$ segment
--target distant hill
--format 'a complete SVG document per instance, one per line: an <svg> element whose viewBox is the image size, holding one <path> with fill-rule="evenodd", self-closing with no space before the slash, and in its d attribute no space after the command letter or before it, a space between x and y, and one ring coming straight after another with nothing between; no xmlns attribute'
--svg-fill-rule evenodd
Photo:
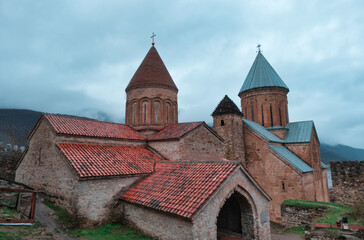
<svg viewBox="0 0 364 240"><path fill-rule="evenodd" d="M22 146L27 146L27 137L40 117L42 113L37 111L18 109L0 109L0 142L15 144ZM364 149L354 148L344 145L337 145L333 146L321 143L320 149L321 155L321 159L326 163L333 161L357 161L364 160ZM211 123L207 124L212 127ZM99 120L105 120L104 118Z"/></svg>
<svg viewBox="0 0 364 240"><path fill-rule="evenodd" d="M18 109L0 109L0 142L9 143L13 145L26 146L28 141L26 139L32 129L40 117L42 113L40 112L30 110Z"/></svg>
<svg viewBox="0 0 364 240"><path fill-rule="evenodd" d="M342 144L332 146L327 144L321 143L320 150L322 162L323 160L326 164L332 161L364 161L364 149L356 148L351 147L346 145L340 145Z"/></svg>

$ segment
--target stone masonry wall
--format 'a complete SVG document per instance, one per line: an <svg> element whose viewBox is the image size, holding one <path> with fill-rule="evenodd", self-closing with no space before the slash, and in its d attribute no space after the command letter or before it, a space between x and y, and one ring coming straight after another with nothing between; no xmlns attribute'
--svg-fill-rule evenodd
<svg viewBox="0 0 364 240"><path fill-rule="evenodd" d="M76 196L74 191L77 180L70 167L57 151L56 147L54 144L55 135L47 123L43 120L40 124L37 131L34 134L30 141L29 148L27 153L17 168L15 180L18 182L23 183L54 197L57 199L56 203L61 204L70 211L75 211L75 202Z"/></svg>
<svg viewBox="0 0 364 240"><path fill-rule="evenodd" d="M124 217L128 224L132 226L153 237L163 240L169 240L173 239L180 240L189 240L194 239L192 235L192 224L189 220L179 217L167 214L162 212L136 205L131 204L124 201L120 206L120 214Z"/></svg>
<svg viewBox="0 0 364 240"><path fill-rule="evenodd" d="M319 208L305 208L296 206L292 206L282 205L281 209L282 217L282 224L286 227L290 227L302 225L311 223L314 218L317 218L323 216L325 209Z"/></svg>
<svg viewBox="0 0 364 240"><path fill-rule="evenodd" d="M221 160L223 157L223 141L221 140L203 125L189 133L187 135L180 139L180 148L181 160L191 161L212 160Z"/></svg>
<svg viewBox="0 0 364 240"><path fill-rule="evenodd" d="M124 191L137 181L144 176L132 176L130 177L123 177L104 179L98 179L90 180L78 181L76 188L77 196L77 212L80 217L87 218L89 221L89 223L95 222L95 223L108 220L111 214L110 209L113 209L113 207L117 202L121 192Z"/></svg>
<svg viewBox="0 0 364 240"><path fill-rule="evenodd" d="M244 140L243 135L243 124L241 119L241 115L235 114L225 114L213 116L213 128L224 140L224 155L226 159L239 161L246 167L245 160Z"/></svg>
<svg viewBox="0 0 364 240"><path fill-rule="evenodd" d="M364 161L359 162L355 161L348 161L344 162L330 162L332 180L333 184L333 194L334 202L347 204L352 205L356 201L360 199L364 199Z"/></svg>

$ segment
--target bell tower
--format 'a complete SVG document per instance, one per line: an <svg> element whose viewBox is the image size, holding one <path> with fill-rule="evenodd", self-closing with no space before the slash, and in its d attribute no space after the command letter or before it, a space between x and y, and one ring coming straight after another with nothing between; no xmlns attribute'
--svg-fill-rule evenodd
<svg viewBox="0 0 364 240"><path fill-rule="evenodd" d="M177 96L178 90L173 80L154 46L154 40L152 46L132 78L125 90L127 95L125 119L125 123L138 130L152 133L168 125L172 125L178 123L178 111Z"/></svg>
<svg viewBox="0 0 364 240"><path fill-rule="evenodd" d="M288 114L288 108L287 95L289 89L260 51L260 45L258 45L259 48L258 53L252 66L243 84L239 93L239 97L241 98L241 106L242 112L247 120L253 121L265 127L282 126L286 126L289 121Z"/></svg>

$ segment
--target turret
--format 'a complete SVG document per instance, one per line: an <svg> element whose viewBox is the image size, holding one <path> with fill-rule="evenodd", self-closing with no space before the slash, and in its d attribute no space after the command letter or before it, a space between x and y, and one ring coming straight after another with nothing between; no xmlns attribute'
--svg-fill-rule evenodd
<svg viewBox="0 0 364 240"><path fill-rule="evenodd" d="M138 130L158 130L166 126L178 123L178 113L177 96L178 90L173 80L163 62L156 49L153 45L130 81L126 89L125 89L127 96L125 120L126 124L131 126Z"/></svg>
<svg viewBox="0 0 364 240"><path fill-rule="evenodd" d="M259 50L255 60L249 72L239 93L239 97L241 98L241 108L245 118L252 121L256 122L265 127L280 126L285 126L289 122L288 115L288 111L287 94L289 89L263 55L260 50Z"/></svg>
<svg viewBox="0 0 364 240"><path fill-rule="evenodd" d="M243 115L234 102L226 95L220 102L212 114L213 120L213 128L224 140L224 154L227 159L240 161L245 167L244 141L243 138L243 126L242 119Z"/></svg>

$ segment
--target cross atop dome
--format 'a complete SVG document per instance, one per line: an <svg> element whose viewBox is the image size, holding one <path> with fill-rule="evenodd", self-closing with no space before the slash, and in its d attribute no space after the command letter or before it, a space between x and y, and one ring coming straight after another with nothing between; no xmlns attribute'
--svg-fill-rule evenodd
<svg viewBox="0 0 364 240"><path fill-rule="evenodd" d="M151 37L152 39L152 44L154 47L155 44L154 37L157 35L153 32Z"/></svg>

